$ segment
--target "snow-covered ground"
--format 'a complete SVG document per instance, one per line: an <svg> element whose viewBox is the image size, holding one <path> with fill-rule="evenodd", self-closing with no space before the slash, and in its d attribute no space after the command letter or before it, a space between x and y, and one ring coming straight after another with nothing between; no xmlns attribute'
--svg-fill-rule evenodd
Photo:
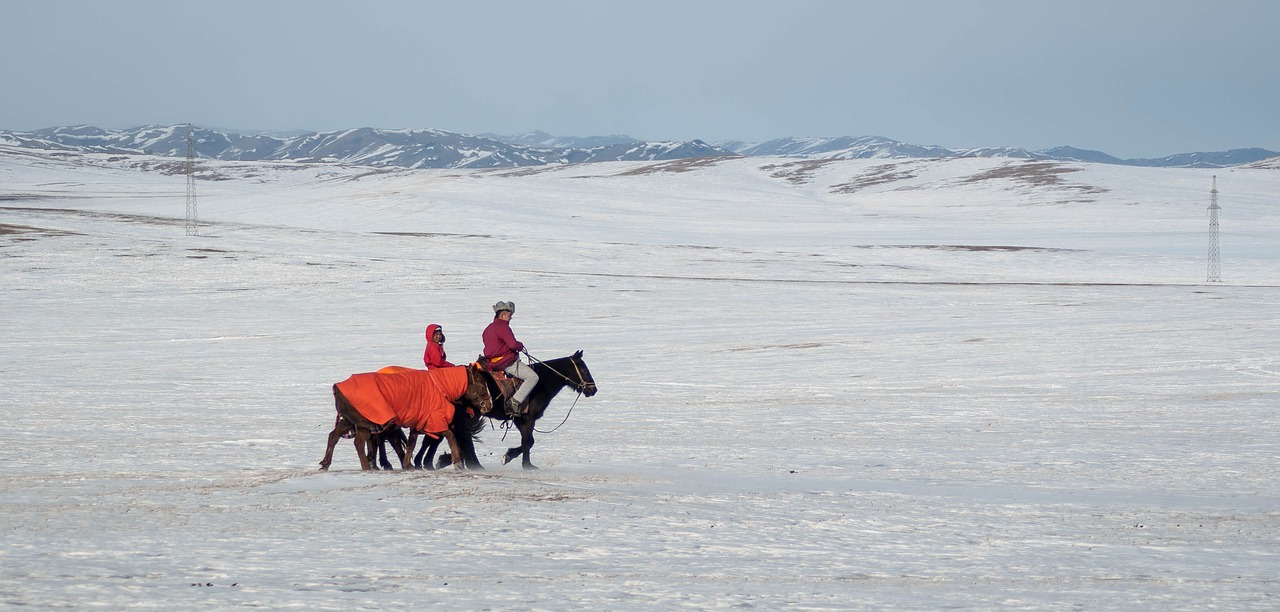
<svg viewBox="0 0 1280 612"><path fill-rule="evenodd" d="M810 162L753 158L479 171L392 171L333 166L205 163L199 185L200 236L184 235L185 177L161 172L173 160L44 154L0 147L0 407L0 605L46 608L88 605L193 609L265 606L332 610L429 604L454 609L843 608L1276 609L1280 597L1280 172L1272 170L1173 170L984 159ZM419 365L425 324L442 323L455 362L473 357L495 300L517 302L513 328L535 356L549 360L582 349L601 391L591 399L558 398L542 423L533 455L538 472L500 465L497 456L519 437L493 428L482 436L483 472L361 472L349 441L341 441L331 473L315 471L333 421L332 382L386 365ZM1213 173L1222 192L1222 281L1207 285L1208 195Z"/></svg>

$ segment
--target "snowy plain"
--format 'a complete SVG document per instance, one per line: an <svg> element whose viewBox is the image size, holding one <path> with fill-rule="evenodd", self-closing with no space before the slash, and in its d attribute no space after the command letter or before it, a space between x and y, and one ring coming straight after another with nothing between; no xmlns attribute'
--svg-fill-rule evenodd
<svg viewBox="0 0 1280 612"><path fill-rule="evenodd" d="M751 158L614 163L483 171L387 170L320 164L200 162L198 237L184 234L185 179L170 158L61 154L0 147L0 407L0 605L34 607L355 609L428 604L454 609L766 608L1276 609L1280 603L1280 171L1160 169L993 159L816 161ZM423 327L440 322L455 363L473 358L497 300L517 302L513 328L534 356L548 360L581 349L601 391L591 399L562 395L548 410L533 450L534 472L497 461L519 435L489 428L478 449L486 471L360 472L350 441L341 441L329 473L316 471L334 415L330 386L352 373L421 362ZM1211 176L1222 193L1222 283L1205 283Z"/></svg>

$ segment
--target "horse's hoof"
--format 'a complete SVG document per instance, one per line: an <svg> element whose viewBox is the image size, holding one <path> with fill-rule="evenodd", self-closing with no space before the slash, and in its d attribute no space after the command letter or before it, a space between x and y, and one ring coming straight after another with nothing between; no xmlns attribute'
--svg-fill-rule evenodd
<svg viewBox="0 0 1280 612"><path fill-rule="evenodd" d="M504 455L501 460L501 463L504 465L508 464L512 459L512 457Z"/></svg>
<svg viewBox="0 0 1280 612"><path fill-rule="evenodd" d="M536 466L532 464L524 464L522 469L529 470L536 470L541 469Z"/></svg>

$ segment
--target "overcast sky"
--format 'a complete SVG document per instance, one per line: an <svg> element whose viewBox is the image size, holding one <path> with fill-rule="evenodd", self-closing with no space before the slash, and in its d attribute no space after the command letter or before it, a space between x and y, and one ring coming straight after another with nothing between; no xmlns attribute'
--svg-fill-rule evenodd
<svg viewBox="0 0 1280 612"><path fill-rule="evenodd" d="M621 134L652 140L761 141L784 136L879 135L915 144L951 147L1014 146L1039 149L1065 144L1133 158L1256 146L1280 151L1280 0L1115 0L1103 1L975 0L787 1L721 0L568 1L500 0L134 1L0 0L0 129L19 130L86 123L108 128L184 123L241 130L330 130L356 127L435 128L459 132L512 134L535 130L574 136Z"/></svg>

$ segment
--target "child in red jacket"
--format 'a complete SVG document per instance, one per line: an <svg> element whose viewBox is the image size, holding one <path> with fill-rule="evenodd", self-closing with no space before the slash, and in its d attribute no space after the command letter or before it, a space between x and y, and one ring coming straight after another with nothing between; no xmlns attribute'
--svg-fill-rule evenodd
<svg viewBox="0 0 1280 612"><path fill-rule="evenodd" d="M455 366L446 360L446 354L443 346L445 341L445 337L442 328L437 324L430 324L426 329L425 335L427 342L424 354L424 362L426 369L430 370L436 368L453 367Z"/></svg>

